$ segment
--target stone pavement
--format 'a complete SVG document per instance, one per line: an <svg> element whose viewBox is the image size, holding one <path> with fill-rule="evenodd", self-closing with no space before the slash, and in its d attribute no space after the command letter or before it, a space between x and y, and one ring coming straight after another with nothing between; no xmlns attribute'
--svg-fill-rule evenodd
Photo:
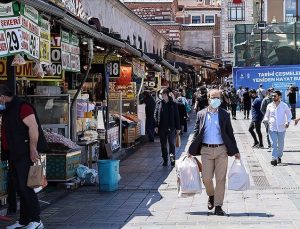
<svg viewBox="0 0 300 229"><path fill-rule="evenodd" d="M300 228L300 126L291 125L286 134L286 145L282 164L276 167L270 166L271 154L267 149L251 149L253 141L248 131L250 121L243 119L240 112L237 119L232 121L235 134L244 163L251 175L251 189L243 192L227 191L223 208L229 214L225 216L215 216L206 208L207 196L204 189L202 194L191 198L177 198L175 169L170 167L162 167L162 160L160 154L160 147L158 139L153 143L147 143L139 148L136 152L120 163L120 173L122 177L118 191L110 193L98 192L98 187L83 187L70 193L60 200L53 203L42 211L42 219L48 229L69 228L153 228L199 228L218 229L261 228L266 229L271 228L286 229ZM178 158L188 145L190 138L186 133L182 138L182 146L177 150L176 157ZM190 122L189 131L192 131L194 121ZM230 157L228 170L234 160ZM0 223L0 229L5 225ZM263 133L265 138L264 126Z"/></svg>

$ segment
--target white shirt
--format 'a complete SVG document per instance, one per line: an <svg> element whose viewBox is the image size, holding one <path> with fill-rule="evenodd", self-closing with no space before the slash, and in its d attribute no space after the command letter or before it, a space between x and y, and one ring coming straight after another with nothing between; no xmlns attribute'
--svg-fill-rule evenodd
<svg viewBox="0 0 300 229"><path fill-rule="evenodd" d="M243 95L245 91L242 89L238 89L236 93L239 97L241 100L243 97Z"/></svg>
<svg viewBox="0 0 300 229"><path fill-rule="evenodd" d="M271 131L283 132L286 131L285 124L290 123L291 121L292 115L290 109L287 104L281 101L278 106L273 102L269 104L268 104L264 118L264 122L268 122L269 123L269 127Z"/></svg>

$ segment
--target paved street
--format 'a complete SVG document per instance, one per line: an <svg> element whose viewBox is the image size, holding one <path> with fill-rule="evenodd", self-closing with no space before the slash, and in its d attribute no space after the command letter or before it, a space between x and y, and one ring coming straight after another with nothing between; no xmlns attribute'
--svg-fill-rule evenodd
<svg viewBox="0 0 300 229"><path fill-rule="evenodd" d="M242 115L238 114L238 120L233 121L234 130L244 162L251 174L251 189L244 192L227 191L225 199L224 208L228 215L224 217L220 216L215 216L206 209L207 197L205 192L192 198L177 198L175 169L162 167L162 160L160 156L160 149L158 139L153 143L148 143L140 148L120 164L120 172L122 177L118 191L110 193L99 193L96 187L83 187L71 193L59 201L52 204L42 212L42 219L48 229L69 228L178 228L196 228L223 229L230 228L234 229L243 228L288 228L300 228L300 131L298 126L291 125L286 136L286 145L282 165L276 167L270 166L271 154L267 149L251 149L253 142L248 131L250 121L242 119ZM188 144L190 135L186 134L183 138L183 144L177 151L177 159ZM193 126L192 121L188 130L191 131ZM229 168L233 159L233 157L229 161Z"/></svg>

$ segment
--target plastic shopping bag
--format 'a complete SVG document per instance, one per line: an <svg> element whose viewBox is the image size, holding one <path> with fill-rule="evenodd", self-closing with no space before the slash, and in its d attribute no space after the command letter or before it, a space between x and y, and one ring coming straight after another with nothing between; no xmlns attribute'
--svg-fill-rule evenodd
<svg viewBox="0 0 300 229"><path fill-rule="evenodd" d="M192 196L198 193L200 194L202 191L202 187L201 180L198 165L196 161L193 157L189 157L185 156L180 158L176 161L176 163L177 183L178 189L178 197L185 197Z"/></svg>
<svg viewBox="0 0 300 229"><path fill-rule="evenodd" d="M229 190L240 191L244 191L250 188L250 180L249 175L246 170L242 161L238 159L235 159L229 171L228 178L228 188Z"/></svg>

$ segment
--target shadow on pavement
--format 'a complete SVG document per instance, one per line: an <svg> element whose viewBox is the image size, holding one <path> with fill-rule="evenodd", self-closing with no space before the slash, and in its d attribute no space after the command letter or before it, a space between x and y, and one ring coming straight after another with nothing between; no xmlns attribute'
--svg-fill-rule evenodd
<svg viewBox="0 0 300 229"><path fill-rule="evenodd" d="M255 213L231 213L227 215L230 217L245 217L243 216L252 217L260 217L267 218L274 217L274 215L265 213L257 213L253 212Z"/></svg>

